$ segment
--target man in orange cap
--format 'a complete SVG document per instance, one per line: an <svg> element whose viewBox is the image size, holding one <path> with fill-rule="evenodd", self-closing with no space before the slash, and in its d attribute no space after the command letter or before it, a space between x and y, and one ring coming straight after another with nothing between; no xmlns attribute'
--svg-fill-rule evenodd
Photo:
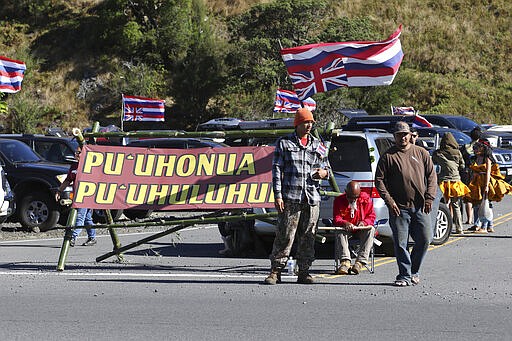
<svg viewBox="0 0 512 341"><path fill-rule="evenodd" d="M275 284L280 282L280 275L287 262L295 237L298 237L297 264L299 269L297 283L312 284L313 280L309 273L309 269L314 259L314 245L318 219L320 198L318 181L328 177L328 167L321 164L327 165L326 154L326 148L318 139L311 135L314 120L312 112L304 108L300 108L297 112L294 119L295 132L287 136L278 139L274 154L272 171L273 177L273 188L275 199L275 206L279 214L279 221L271 255L271 273L265 280L265 284Z"/></svg>

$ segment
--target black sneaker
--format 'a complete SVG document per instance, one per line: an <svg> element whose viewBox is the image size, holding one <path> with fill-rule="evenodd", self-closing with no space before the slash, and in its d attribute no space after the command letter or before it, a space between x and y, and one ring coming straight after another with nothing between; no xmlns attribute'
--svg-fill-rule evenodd
<svg viewBox="0 0 512 341"><path fill-rule="evenodd" d="M97 242L95 238L89 238L87 241L82 244L82 246L92 246L96 244Z"/></svg>
<svg viewBox="0 0 512 341"><path fill-rule="evenodd" d="M76 242L75 238L72 238L69 243L70 248L71 247L74 247L75 245L75 240Z"/></svg>

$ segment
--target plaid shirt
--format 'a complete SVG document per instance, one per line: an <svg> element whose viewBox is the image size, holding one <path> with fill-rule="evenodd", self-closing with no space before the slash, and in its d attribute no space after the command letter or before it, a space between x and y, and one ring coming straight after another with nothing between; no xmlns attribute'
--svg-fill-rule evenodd
<svg viewBox="0 0 512 341"><path fill-rule="evenodd" d="M272 168L273 184L273 188L275 199L280 199L296 203L307 203L311 205L318 205L320 201L319 187L320 181L312 180L311 173L312 168L323 167L320 165L327 163L320 140L308 134L308 142L307 146L302 146L296 133L292 134L281 138L277 141L274 155Z"/></svg>

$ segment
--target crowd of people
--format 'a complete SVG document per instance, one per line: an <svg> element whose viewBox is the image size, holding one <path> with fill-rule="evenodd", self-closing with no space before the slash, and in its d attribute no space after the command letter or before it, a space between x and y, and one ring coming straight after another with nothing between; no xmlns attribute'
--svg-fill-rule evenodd
<svg viewBox="0 0 512 341"><path fill-rule="evenodd" d="M481 129L477 127L470 132L471 142L463 146L458 145L452 134L446 133L442 138L440 148L433 153L433 161L440 167L438 176L439 184L444 196L445 201L450 207L454 219L453 222L457 233L464 234L461 208L465 208L467 219L464 224L472 225L466 231L482 234L494 233L492 208L493 202L499 202L507 194L512 194L512 186L505 181L505 177L500 171L499 166L493 156L492 148L488 140L482 137Z"/></svg>
<svg viewBox="0 0 512 341"><path fill-rule="evenodd" d="M456 233L463 234L462 204L465 203L468 224L472 225L468 230L478 233L493 233L492 203L500 201L506 194L512 194L512 186L506 183L493 156L489 141L481 138L481 132L478 128L471 132L472 142L466 146L459 146L453 135L448 132L442 136L439 148L431 156L425 148L416 145L417 132L404 122L397 122L394 133L395 145L388 149L379 159L375 176L375 186L388 209L398 272L393 285L400 287L420 284L420 269L434 234L430 215L437 193L441 190L445 202L450 208ZM302 108L297 111L295 118L295 133L277 140L272 169L275 205L279 215L276 236L270 257L271 271L264 283L272 285L281 282L281 273L289 257L294 240L298 239L298 247L296 256L299 269L297 282L304 284L315 283L308 271L314 259L314 244L320 204L319 180L329 177L329 166L319 140L310 134L315 119L309 110ZM350 181L342 194L335 199L333 209L333 224L342 230L335 235L336 258L341 261L336 271L337 275L358 274L368 262L368 255L373 245L375 216L372 200L360 187L357 181ZM353 265L348 240L355 233L360 239L360 247ZM413 238L414 244L409 252L409 238Z"/></svg>

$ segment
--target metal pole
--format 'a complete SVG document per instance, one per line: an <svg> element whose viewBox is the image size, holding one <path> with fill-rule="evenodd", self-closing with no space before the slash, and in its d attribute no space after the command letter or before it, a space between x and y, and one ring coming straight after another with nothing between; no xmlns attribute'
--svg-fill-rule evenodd
<svg viewBox="0 0 512 341"><path fill-rule="evenodd" d="M334 190L336 192L340 192L339 186L338 185L335 180L334 174L331 168L329 166L328 170L329 176L329 183ZM331 134L334 124L330 123L328 127L324 130L324 134L325 133ZM320 134L316 128L313 132L313 135L319 139L323 141ZM325 145L327 149L327 158L329 152L330 144L325 143Z"/></svg>
<svg viewBox="0 0 512 341"><path fill-rule="evenodd" d="M57 271L63 271L65 266L65 262L69 251L70 243L72 236L73 227L75 227L76 221L77 213L76 209L72 208L68 216L66 229L60 254L57 267Z"/></svg>
<svg viewBox="0 0 512 341"><path fill-rule="evenodd" d="M108 227L109 233L110 234L113 245L114 250L117 250L121 245L120 241L114 228ZM112 225L113 223L113 219L110 210L104 210L104 213L106 220L107 225ZM99 122L95 122L93 125L92 130L93 133L98 133L99 129ZM122 254L118 253L117 255L118 261L122 261L124 259L123 258ZM77 134L81 135L82 134L77 132ZM96 140L94 137L94 142L96 142Z"/></svg>
<svg viewBox="0 0 512 341"><path fill-rule="evenodd" d="M96 258L96 262L100 262L110 257L116 255L119 259L120 253L125 251L141 245L153 240L160 238L164 236L178 231L195 224L186 224L184 225L180 225L153 235L147 237L130 244L118 248L114 248L114 250L110 252Z"/></svg>

